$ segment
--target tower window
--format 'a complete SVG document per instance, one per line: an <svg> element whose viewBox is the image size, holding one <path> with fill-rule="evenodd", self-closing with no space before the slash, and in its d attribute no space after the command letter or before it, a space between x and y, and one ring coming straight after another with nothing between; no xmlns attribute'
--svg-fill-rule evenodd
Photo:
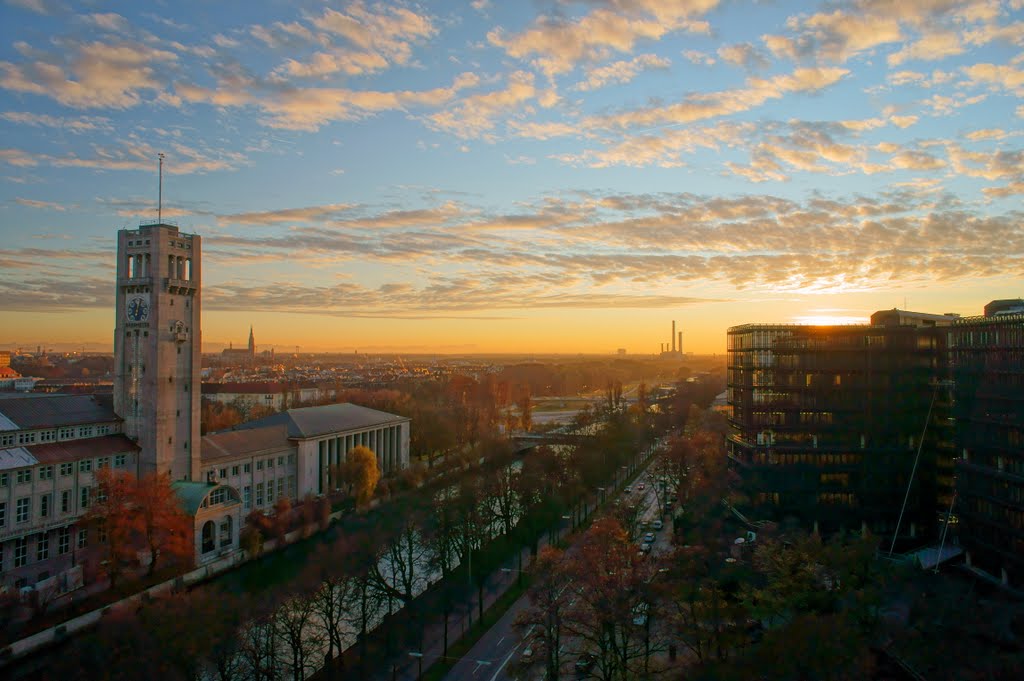
<svg viewBox="0 0 1024 681"><path fill-rule="evenodd" d="M169 436L168 439L168 444L172 444L172 436Z"/></svg>
<svg viewBox="0 0 1024 681"><path fill-rule="evenodd" d="M179 348L181 347L177 348L177 354L181 355L181 348Z"/></svg>
<svg viewBox="0 0 1024 681"><path fill-rule="evenodd" d="M173 306L174 304L174 300L172 297L170 300L170 306Z"/></svg>
<svg viewBox="0 0 1024 681"><path fill-rule="evenodd" d="M173 383L173 376L169 376L169 383Z"/></svg>

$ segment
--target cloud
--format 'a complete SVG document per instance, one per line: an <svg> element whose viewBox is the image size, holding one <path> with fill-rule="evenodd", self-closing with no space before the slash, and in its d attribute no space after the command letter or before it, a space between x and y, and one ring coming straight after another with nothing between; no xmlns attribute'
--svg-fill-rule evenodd
<svg viewBox="0 0 1024 681"><path fill-rule="evenodd" d="M618 61L588 70L586 80L576 85L576 90L587 91L601 88L611 84L619 84L631 82L642 71L669 69L672 61L652 54L644 54L627 61Z"/></svg>
<svg viewBox="0 0 1024 681"><path fill-rule="evenodd" d="M111 170L141 170L152 172L156 164L157 154L163 152L167 155L163 171L168 174L190 174L235 169L244 163L246 159L242 154L226 150L200 150L174 141L159 148L132 137L120 141L120 147L106 147L96 144L92 146L93 155L86 157L79 156L72 151L60 156L45 154L31 155L21 150L13 149L0 150L0 160L19 167L43 165Z"/></svg>
<svg viewBox="0 0 1024 681"><path fill-rule="evenodd" d="M543 15L537 18L531 27L519 33L507 34L500 26L487 34L489 43L504 50L511 57L527 61L550 79L573 70L581 62L595 63L605 60L615 53L631 53L638 41L656 41L668 34L679 31L706 33L710 29L705 22L693 20L711 9L717 4L717 0L701 0L666 2L651 0L623 0L607 2L593 2L599 7L579 18L567 18L557 15Z"/></svg>
<svg viewBox="0 0 1024 681"><path fill-rule="evenodd" d="M749 70L754 70L767 67L770 63L766 56L749 43L739 43L741 44L725 45L716 50L718 55L724 62Z"/></svg>
<svg viewBox="0 0 1024 681"><path fill-rule="evenodd" d="M444 131L464 139L477 138L494 139L493 132L496 118L509 115L517 110L525 103L537 97L539 93L534 84L535 78L533 74L525 71L517 71L509 74L505 89L462 97L452 108L438 112L427 117L428 125L434 129Z"/></svg>
<svg viewBox="0 0 1024 681"><path fill-rule="evenodd" d="M952 31L940 31L928 32L917 41L888 56L887 60L890 66L897 66L908 60L923 60L932 61L955 55L962 54L965 50L961 43L958 35Z"/></svg>
<svg viewBox="0 0 1024 681"><path fill-rule="evenodd" d="M713 65L717 62L713 57L700 51L691 49L682 52L682 55L689 61L694 64L709 66Z"/></svg>
<svg viewBox="0 0 1024 681"><path fill-rule="evenodd" d="M246 224L269 225L298 222L306 223L311 222L322 222L332 219L339 214L350 210L356 206L352 204L341 203L290 209L281 209L270 211L239 213L219 216L217 221L221 224Z"/></svg>
<svg viewBox="0 0 1024 681"><path fill-rule="evenodd" d="M289 58L274 72L282 76L323 78L338 73L354 76L377 72L395 65L407 65L411 59L413 46L436 35L437 29L429 16L418 14L406 8L379 6L368 8L363 2L354 2L344 12L326 8L322 14L310 20L316 34L298 24L275 23L276 34L282 34L289 41L297 37L304 44L318 43L327 49L315 53L307 60ZM284 41L262 27L258 27L261 31L258 37L273 47ZM343 41L344 45L333 44L337 40Z"/></svg>
<svg viewBox="0 0 1024 681"><path fill-rule="evenodd" d="M14 200L17 204L28 207L49 210L53 210L62 212L67 210L67 207L61 204L50 202L17 197Z"/></svg>
<svg viewBox="0 0 1024 681"><path fill-rule="evenodd" d="M49 97L62 104L74 108L109 108L124 109L133 107L140 103L143 91L164 91L166 81L158 75L158 69L175 63L178 56L171 52L136 43L111 43L92 42L72 45L67 54L50 55L30 63L16 64L4 61L0 63L0 87L12 91Z"/></svg>
<svg viewBox="0 0 1024 681"><path fill-rule="evenodd" d="M49 127L75 133L81 133L101 131L109 132L113 130L110 119L102 117L88 117L68 118L28 112L16 112L10 111L0 114L0 118L19 124L28 125L35 127Z"/></svg>
<svg viewBox="0 0 1024 681"><path fill-rule="evenodd" d="M846 69L834 68L799 68L788 74L781 74L767 79L759 78L748 78L746 87L715 92L691 94L675 104L653 106L610 115L593 117L586 122L596 127L613 128L648 127L670 124L686 123L738 113L755 108L770 100L782 98L785 94L814 92L833 85L850 72Z"/></svg>
<svg viewBox="0 0 1024 681"><path fill-rule="evenodd" d="M1002 89L1018 97L1024 96L1024 71L1012 67L1008 65L999 65L988 63L978 63L962 69L974 85L987 85L997 89Z"/></svg>

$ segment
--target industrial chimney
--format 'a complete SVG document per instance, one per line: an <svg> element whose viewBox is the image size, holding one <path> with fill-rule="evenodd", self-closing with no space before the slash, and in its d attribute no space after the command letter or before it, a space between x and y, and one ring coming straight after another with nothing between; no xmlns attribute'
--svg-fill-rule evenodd
<svg viewBox="0 0 1024 681"><path fill-rule="evenodd" d="M683 353L683 339L682 341L683 332L679 330L678 335L678 351L681 356Z"/></svg>
<svg viewBox="0 0 1024 681"><path fill-rule="evenodd" d="M672 352L675 353L676 349L676 323L674 319L672 322L672 331L671 338L672 348Z"/></svg>

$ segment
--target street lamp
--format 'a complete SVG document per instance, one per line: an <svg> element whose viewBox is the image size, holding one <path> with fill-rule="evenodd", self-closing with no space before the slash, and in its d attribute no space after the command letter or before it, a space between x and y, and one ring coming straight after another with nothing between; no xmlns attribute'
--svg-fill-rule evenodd
<svg viewBox="0 0 1024 681"><path fill-rule="evenodd" d="M418 662L418 680L422 680L422 671L423 657L424 657L422 652L408 652L411 657L417 658Z"/></svg>

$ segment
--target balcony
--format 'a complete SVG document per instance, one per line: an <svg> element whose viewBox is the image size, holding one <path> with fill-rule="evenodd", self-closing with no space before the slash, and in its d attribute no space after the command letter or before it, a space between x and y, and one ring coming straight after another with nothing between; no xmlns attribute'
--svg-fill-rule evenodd
<svg viewBox="0 0 1024 681"><path fill-rule="evenodd" d="M183 295L193 295L198 287L198 282L191 280L180 279L174 278L167 278L165 281L165 287L168 293Z"/></svg>

